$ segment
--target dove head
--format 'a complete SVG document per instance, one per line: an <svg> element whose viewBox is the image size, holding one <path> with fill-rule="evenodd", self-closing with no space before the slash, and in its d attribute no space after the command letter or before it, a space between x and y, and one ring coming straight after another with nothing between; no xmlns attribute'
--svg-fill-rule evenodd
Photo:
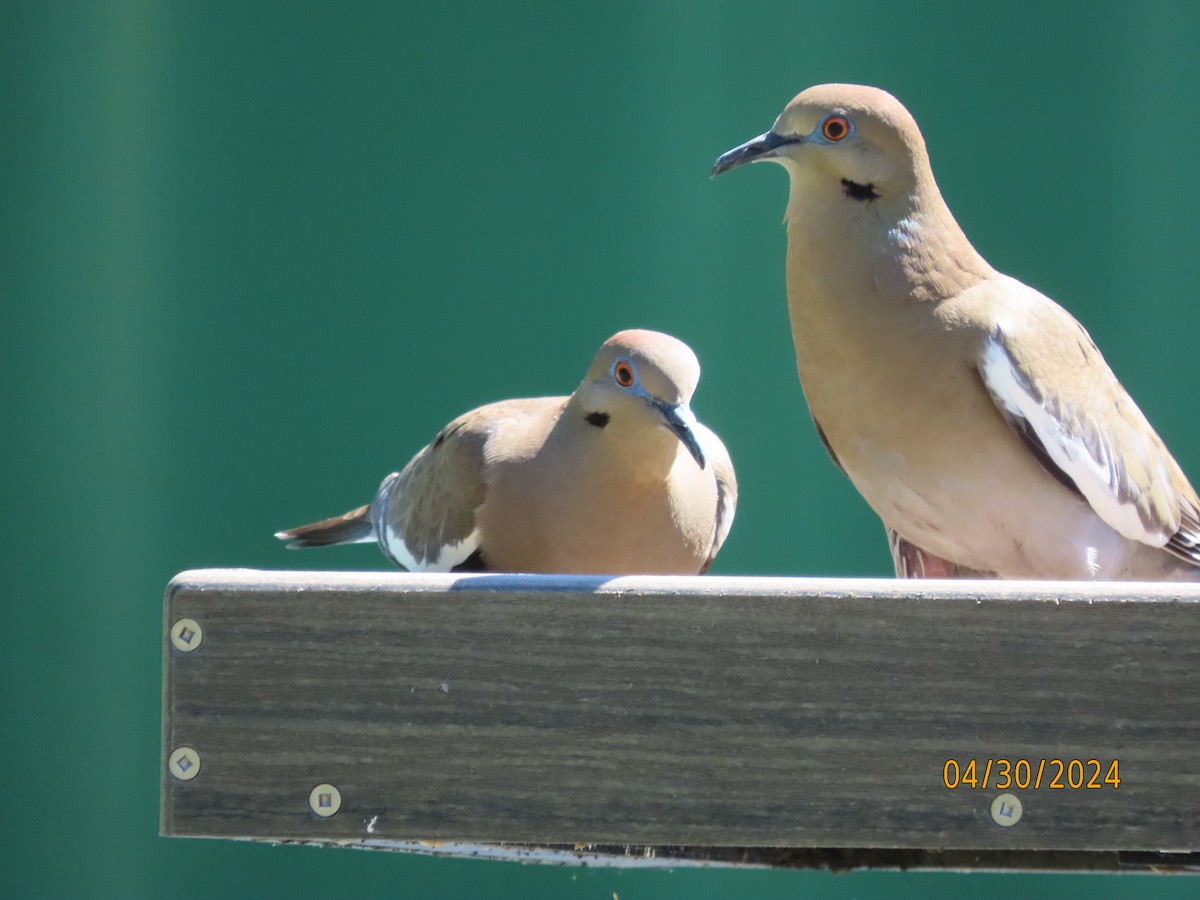
<svg viewBox="0 0 1200 900"><path fill-rule="evenodd" d="M712 170L715 175L749 162L770 161L782 164L789 172L791 187L787 215L789 226L789 268L808 273L802 277L867 289L893 298L938 299L959 292L993 273L971 245L949 211L934 180L924 142L916 123L901 103L882 89L857 85L827 84L806 89L789 103L769 131L721 155Z"/></svg>
<svg viewBox="0 0 1200 900"><path fill-rule="evenodd" d="M706 463L695 431L697 422L688 405L698 382L700 369L696 356L686 344L666 334L645 330L627 330L614 335L603 344L593 360L586 377L575 393L573 402L579 406L587 423L633 448L642 443L662 445L664 437L678 439L702 468Z"/></svg>
<svg viewBox="0 0 1200 900"><path fill-rule="evenodd" d="M840 192L853 201L870 203L880 199L903 199L920 190L927 178L932 181L924 142L914 119L893 95L874 87L840 84L815 85L796 96L785 108L769 131L719 157L712 173L716 175L747 162L770 161L782 164L791 174L795 188Z"/></svg>

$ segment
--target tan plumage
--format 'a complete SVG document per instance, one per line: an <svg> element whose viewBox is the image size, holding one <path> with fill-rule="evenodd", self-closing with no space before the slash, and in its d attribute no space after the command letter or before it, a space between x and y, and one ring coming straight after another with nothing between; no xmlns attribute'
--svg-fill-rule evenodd
<svg viewBox="0 0 1200 900"><path fill-rule="evenodd" d="M896 98L874 87L823 85L806 90L789 103L770 131L720 157L714 175L747 161L772 160L789 170L787 283L798 370L810 410L828 449L889 530L897 572L902 575L991 575L1010 578L1197 579L1200 575L1200 500L1154 430L1116 379L1083 327L1046 296L992 269L970 244L940 196L917 124Z"/></svg>
<svg viewBox="0 0 1200 900"><path fill-rule="evenodd" d="M583 382L571 396L505 400L472 410L450 423L400 471L385 478L372 503L347 514L276 534L294 547L377 540L385 555L406 569L430 571L469 570L614 574L651 573L691 574L706 571L729 531L736 505L736 480L728 453L717 436L695 420L688 405L699 377L699 364L688 346L666 334L632 329L613 336L599 349Z"/></svg>

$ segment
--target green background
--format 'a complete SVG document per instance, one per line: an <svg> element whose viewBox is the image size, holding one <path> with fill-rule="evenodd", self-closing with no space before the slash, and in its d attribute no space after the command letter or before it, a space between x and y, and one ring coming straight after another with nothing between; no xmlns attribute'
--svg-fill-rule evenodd
<svg viewBox="0 0 1200 900"><path fill-rule="evenodd" d="M997 266L1057 298L1082 319L1188 472L1200 473L1195 407L1196 147L1200 138L1200 6L1183 3L744 2L532 3L4 2L0 6L0 277L4 379L3 775L0 893L6 896L251 897L259 896L726 897L1032 896L1194 896L1198 882L1182 878L568 869L158 838L160 599L169 577L186 567L387 568L370 546L295 555L271 539L274 530L356 506L455 414L490 400L572 390L599 342L621 327L658 327L689 341L705 367L694 408L725 440L738 467L742 498L732 535L714 570L719 573L889 575L881 526L826 459L804 411L787 330L783 280L785 173L763 165L708 180L718 153L766 129L790 96L811 83L840 80L878 84L899 95L921 122L944 194L977 247Z"/></svg>

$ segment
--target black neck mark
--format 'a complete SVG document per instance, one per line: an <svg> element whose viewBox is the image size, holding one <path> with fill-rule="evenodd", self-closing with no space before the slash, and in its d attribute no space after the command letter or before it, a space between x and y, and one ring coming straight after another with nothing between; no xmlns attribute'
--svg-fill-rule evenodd
<svg viewBox="0 0 1200 900"><path fill-rule="evenodd" d="M873 183L864 184L858 183L846 178L842 178L841 183L843 186L845 194L855 200L868 202L878 198L880 196L875 189Z"/></svg>
<svg viewBox="0 0 1200 900"><path fill-rule="evenodd" d="M610 417L608 413L598 411L589 413L585 416L585 420L590 424L599 428L603 428L610 422Z"/></svg>

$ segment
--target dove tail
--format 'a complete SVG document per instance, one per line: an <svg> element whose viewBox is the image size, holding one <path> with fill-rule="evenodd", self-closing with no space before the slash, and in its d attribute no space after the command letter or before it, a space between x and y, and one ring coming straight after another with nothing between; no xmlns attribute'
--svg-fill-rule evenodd
<svg viewBox="0 0 1200 900"><path fill-rule="evenodd" d="M288 548L303 548L365 542L369 542L375 539L373 528L369 516L369 505L365 505L344 514L294 528L277 532L274 537L286 542Z"/></svg>

